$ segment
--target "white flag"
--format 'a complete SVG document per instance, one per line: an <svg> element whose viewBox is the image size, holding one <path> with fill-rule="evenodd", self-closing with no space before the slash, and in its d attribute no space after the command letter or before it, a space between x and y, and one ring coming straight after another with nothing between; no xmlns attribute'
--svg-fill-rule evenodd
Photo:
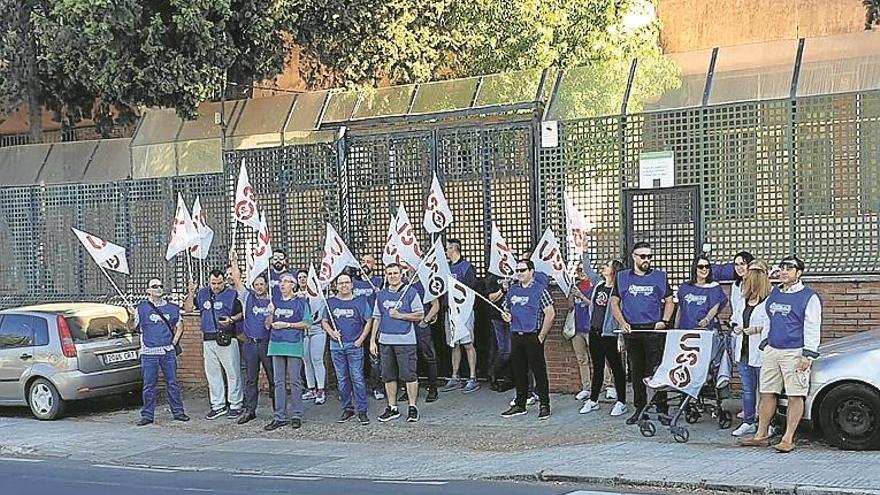
<svg viewBox="0 0 880 495"><path fill-rule="evenodd" d="M106 241L100 238L72 227L73 231L95 262L103 268L127 274L129 274L129 269L126 256L125 249L118 245Z"/></svg>
<svg viewBox="0 0 880 495"><path fill-rule="evenodd" d="M424 262L419 269L418 275L425 289L422 303L427 304L447 293L449 287L448 280L452 275L441 240L438 236L431 253L425 258Z"/></svg>
<svg viewBox="0 0 880 495"><path fill-rule="evenodd" d="M397 219L396 215L391 217L386 237L386 245L383 251L382 262L386 266L392 263L399 263L399 253L397 248L395 231Z"/></svg>
<svg viewBox="0 0 880 495"><path fill-rule="evenodd" d="M351 267L360 268L359 263L341 237L329 222L327 224L325 241L322 253L322 258L320 264L318 278L322 287L326 287L347 267Z"/></svg>
<svg viewBox="0 0 880 495"><path fill-rule="evenodd" d="M258 275L266 273L270 267L272 252L269 232L265 216L265 212L261 212L260 225L256 243L248 258L247 286L252 286L254 281Z"/></svg>
<svg viewBox="0 0 880 495"><path fill-rule="evenodd" d="M571 279L566 269L566 265L561 253L559 245L551 229L548 227L545 231L531 257L536 270L546 274L554 279L562 291L568 296L571 288Z"/></svg>
<svg viewBox="0 0 880 495"><path fill-rule="evenodd" d="M492 224L490 254L490 265L488 269L489 272L503 278L509 278L514 276L516 272L517 262L516 258L504 239L501 234L494 221Z"/></svg>
<svg viewBox="0 0 880 495"><path fill-rule="evenodd" d="M181 194L179 192L176 210L171 229L171 233L169 242L165 256L166 260L170 260L179 253L188 249L198 242L198 234L191 216Z"/></svg>
<svg viewBox="0 0 880 495"><path fill-rule="evenodd" d="M447 295L447 300L449 308L449 319L453 329L451 336L447 336L447 340L450 345L460 340L459 335L469 334L468 325L469 320L473 317L473 308L476 296L474 290L468 287L450 275L447 279L449 289Z"/></svg>
<svg viewBox="0 0 880 495"><path fill-rule="evenodd" d="M420 249L415 229L409 218L407 213L402 204L398 208L396 219L396 224L394 236L394 240L397 247L399 264L401 260L413 268L418 267L421 263L422 253Z"/></svg>
<svg viewBox="0 0 880 495"><path fill-rule="evenodd" d="M441 232L451 224L453 220L453 215L439 182L436 173L434 173L425 211L423 222L426 231L433 234Z"/></svg>
<svg viewBox="0 0 880 495"><path fill-rule="evenodd" d="M260 223L255 198L254 190L250 183L244 161L242 161L236 187L234 210L234 219L250 227L255 231L259 231Z"/></svg>
<svg viewBox="0 0 880 495"><path fill-rule="evenodd" d="M192 217L198 236L198 241L190 248L192 257L203 260L207 258L214 236L214 231L207 225L205 213L201 206L199 197L197 195L192 211Z"/></svg>
<svg viewBox="0 0 880 495"><path fill-rule="evenodd" d="M570 258L580 258L586 248L586 235L592 227L581 212L576 208L567 193L563 193L566 216L566 237L571 250Z"/></svg>
<svg viewBox="0 0 880 495"><path fill-rule="evenodd" d="M323 306L322 288L313 264L310 264L308 274L306 288L306 292L309 302L310 311L315 321Z"/></svg>
<svg viewBox="0 0 880 495"><path fill-rule="evenodd" d="M652 377L645 380L646 385L652 388L659 388L665 386L673 387L693 397L697 396L707 378L709 367L712 357L713 332L709 331L679 330L667 330L663 361Z"/></svg>

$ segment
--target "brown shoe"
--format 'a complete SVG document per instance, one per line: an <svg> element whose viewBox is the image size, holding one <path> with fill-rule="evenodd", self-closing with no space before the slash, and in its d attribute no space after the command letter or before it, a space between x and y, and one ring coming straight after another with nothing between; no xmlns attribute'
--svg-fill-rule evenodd
<svg viewBox="0 0 880 495"><path fill-rule="evenodd" d="M795 443L791 442L782 441L774 446L774 447L778 452L783 453L789 453L793 451L796 447Z"/></svg>
<svg viewBox="0 0 880 495"><path fill-rule="evenodd" d="M739 444L740 446L755 447L765 447L769 446L769 437L762 437L760 438L756 437L748 438L740 440Z"/></svg>

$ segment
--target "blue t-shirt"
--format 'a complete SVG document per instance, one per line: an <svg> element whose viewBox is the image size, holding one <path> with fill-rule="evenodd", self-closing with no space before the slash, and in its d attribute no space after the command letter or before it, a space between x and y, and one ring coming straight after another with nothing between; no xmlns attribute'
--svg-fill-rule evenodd
<svg viewBox="0 0 880 495"><path fill-rule="evenodd" d="M243 322L243 328L246 336L253 339L266 340L269 338L269 329L266 323L266 319L269 314L269 307L270 300L268 296L262 297L258 297L254 291L249 289L239 295L243 306L244 317Z"/></svg>
<svg viewBox="0 0 880 495"><path fill-rule="evenodd" d="M323 309L325 314L324 318L328 320L332 314L331 324L335 324L335 328L340 332L342 343L353 343L362 335L365 325L372 317L372 310L369 306L367 298L362 296L353 298L349 300L340 299L337 295L328 299L329 311L327 315L327 308ZM336 349L340 348L339 344L336 340L331 340L331 349Z"/></svg>
<svg viewBox="0 0 880 495"><path fill-rule="evenodd" d="M275 308L273 316L273 322L301 323L303 322L311 324L311 320L308 308L307 299L303 298L293 297L290 299L283 299L279 294L273 298L273 304ZM303 342L304 330L289 328L290 329L271 329L270 342L295 343Z"/></svg>
<svg viewBox="0 0 880 495"><path fill-rule="evenodd" d="M511 314L510 330L513 332L534 333L538 332L538 326L543 320L543 308L542 299L546 290L545 287L537 283L533 283L528 287L524 287L518 283L510 287L505 297L504 305Z"/></svg>
<svg viewBox="0 0 880 495"><path fill-rule="evenodd" d="M722 288L716 281L706 287L702 287L689 283L682 284L678 290L678 294L680 318L678 327L682 329L697 329L699 321L706 317L710 309L717 304L720 308L706 329L718 329L718 321L717 314L728 304L728 299Z"/></svg>
<svg viewBox="0 0 880 495"><path fill-rule="evenodd" d="M662 320L664 299L671 296L671 289L668 284L666 272L658 269L654 269L643 275L637 275L632 269L620 271L617 275L617 281L614 286L612 295L620 298L621 308L625 321L631 325L651 325Z"/></svg>
<svg viewBox="0 0 880 495"><path fill-rule="evenodd" d="M379 291L375 305L372 312L374 318L380 319L378 328L379 334L378 341L383 344L390 345L416 345L416 339L414 322L396 319L390 316L390 310L395 308L402 313L424 313L424 308L417 291L411 287L407 289L405 294L401 294L402 288L394 291L386 287Z"/></svg>
<svg viewBox="0 0 880 495"><path fill-rule="evenodd" d="M213 334L218 332L219 328L226 329L219 323L222 318L228 318L233 315L238 297L236 291L230 288L226 288L218 294L214 294L212 290L208 287L204 287L197 292L196 299L197 305L201 314L201 329L206 334Z"/></svg>
<svg viewBox="0 0 880 495"><path fill-rule="evenodd" d="M151 347L155 348L171 346L173 341L173 334L172 329L175 329L180 319L180 307L173 303L167 302L157 305L158 312L165 316L171 326L171 329L165 322L156 310L148 302L144 301L137 306L138 324L141 330L141 336L142 342L145 347Z"/></svg>

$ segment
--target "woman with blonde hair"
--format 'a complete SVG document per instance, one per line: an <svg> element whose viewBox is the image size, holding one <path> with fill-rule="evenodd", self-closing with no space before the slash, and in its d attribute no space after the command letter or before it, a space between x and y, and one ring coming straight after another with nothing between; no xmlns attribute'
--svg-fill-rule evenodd
<svg viewBox="0 0 880 495"><path fill-rule="evenodd" d="M769 320L765 308L765 302L771 290L768 264L761 260L755 260L748 264L748 269L743 279L742 290L743 303L731 316L731 325L735 334L734 349L734 359L737 363L742 383L743 403L743 423L731 433L738 437L755 433L757 429L757 390L760 370L762 362L762 353L758 346L769 329Z"/></svg>

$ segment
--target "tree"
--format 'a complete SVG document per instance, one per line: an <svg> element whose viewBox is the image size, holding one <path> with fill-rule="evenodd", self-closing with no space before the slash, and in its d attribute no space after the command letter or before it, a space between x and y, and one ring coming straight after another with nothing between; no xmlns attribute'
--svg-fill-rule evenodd
<svg viewBox="0 0 880 495"><path fill-rule="evenodd" d="M865 9L865 30L872 30L874 25L880 25L880 0L863 0L863 5Z"/></svg>

